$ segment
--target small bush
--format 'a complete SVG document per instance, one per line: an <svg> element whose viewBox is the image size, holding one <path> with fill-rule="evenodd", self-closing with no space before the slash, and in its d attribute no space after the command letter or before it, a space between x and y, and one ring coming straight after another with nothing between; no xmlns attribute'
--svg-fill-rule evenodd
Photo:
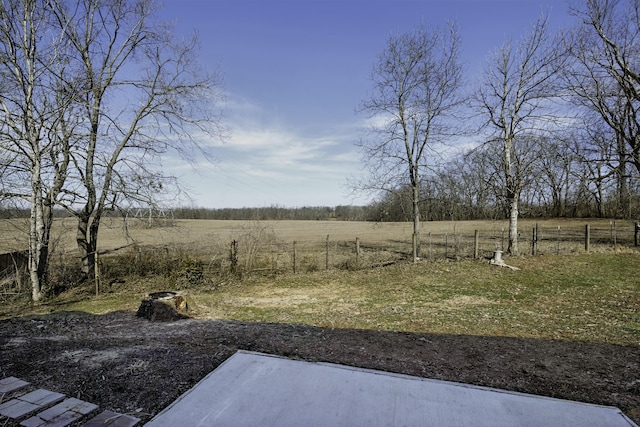
<svg viewBox="0 0 640 427"><path fill-rule="evenodd" d="M320 271L320 263L317 257L312 255L307 255L302 257L300 261L301 269L302 271L311 272L315 272Z"/></svg>
<svg viewBox="0 0 640 427"><path fill-rule="evenodd" d="M204 262L202 261L191 258L183 259L180 268L178 272L176 282L176 289L184 289L198 287L206 284L206 280L204 270Z"/></svg>

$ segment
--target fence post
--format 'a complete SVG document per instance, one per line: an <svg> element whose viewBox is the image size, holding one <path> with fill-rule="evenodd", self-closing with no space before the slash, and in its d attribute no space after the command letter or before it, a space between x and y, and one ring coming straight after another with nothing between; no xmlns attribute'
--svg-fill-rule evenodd
<svg viewBox="0 0 640 427"><path fill-rule="evenodd" d="M326 237L325 252L325 269L328 270L329 268L329 235L328 233Z"/></svg>
<svg viewBox="0 0 640 427"><path fill-rule="evenodd" d="M537 254L538 232L538 224L537 224L533 227L532 234L532 256L538 255Z"/></svg>
<svg viewBox="0 0 640 427"><path fill-rule="evenodd" d="M359 265L360 247L360 240L357 236L356 238L356 265Z"/></svg>
<svg viewBox="0 0 640 427"><path fill-rule="evenodd" d="M459 242L458 240L458 236L456 232L456 227L454 223L453 230L453 238L454 254L454 258L457 259L458 257L458 246Z"/></svg>
<svg viewBox="0 0 640 427"><path fill-rule="evenodd" d="M230 245L230 255L229 257L231 273L234 274L237 272L237 264L238 260L237 255L238 243L236 240L232 240L231 244Z"/></svg>
<svg viewBox="0 0 640 427"><path fill-rule="evenodd" d="M445 259L448 259L448 233L445 233Z"/></svg>
<svg viewBox="0 0 640 427"><path fill-rule="evenodd" d="M613 245L613 223L614 222L610 221L610 245L614 246Z"/></svg>
<svg viewBox="0 0 640 427"><path fill-rule="evenodd" d="M559 255L560 251L560 226L558 226L557 229L557 240L556 251L556 255Z"/></svg>
<svg viewBox="0 0 640 427"><path fill-rule="evenodd" d="M635 224L634 237L634 246L639 246L639 239L640 227L640 223L636 222Z"/></svg>
<svg viewBox="0 0 640 427"><path fill-rule="evenodd" d="M478 259L479 255L479 232L480 231L476 230L474 232L474 259Z"/></svg>
<svg viewBox="0 0 640 427"><path fill-rule="evenodd" d="M501 244L501 250L504 251L505 241L505 231L504 227L502 227Z"/></svg>
<svg viewBox="0 0 640 427"><path fill-rule="evenodd" d="M297 271L296 264L296 257L297 253L296 246L297 241L293 241L293 249L292 258L293 268L293 272L295 275Z"/></svg>
<svg viewBox="0 0 640 427"><path fill-rule="evenodd" d="M97 249L96 249L94 257L94 264L95 286L95 292L96 296L98 296L100 291L100 280L99 261L99 257Z"/></svg>
<svg viewBox="0 0 640 427"><path fill-rule="evenodd" d="M588 254L590 247L590 225L588 224L586 224L585 229L585 250Z"/></svg>
<svg viewBox="0 0 640 427"><path fill-rule="evenodd" d="M617 245L617 226L616 221L613 221L613 232L614 230L613 239L613 243L614 249Z"/></svg>

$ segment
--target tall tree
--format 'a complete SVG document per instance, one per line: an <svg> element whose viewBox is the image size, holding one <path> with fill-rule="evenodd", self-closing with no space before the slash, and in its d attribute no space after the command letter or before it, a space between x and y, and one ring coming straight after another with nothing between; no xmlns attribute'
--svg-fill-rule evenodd
<svg viewBox="0 0 640 427"><path fill-rule="evenodd" d="M84 143L71 153L75 186L68 186L67 196L71 199L66 208L78 218L76 240L81 254L84 272L90 276L93 270L101 220L105 211L137 202L153 203L148 196L166 191L165 184L168 179L160 170L154 168L160 155L171 149L187 158L195 152L207 156L201 145L203 137L219 136L220 120L211 107L216 99L217 76L199 72L196 60L197 41L195 37L185 42L176 41L170 27L154 20L156 6L154 0L82 0L76 1L54 0L57 26L63 31L69 50L74 78L80 82L75 99L86 121Z"/></svg>
<svg viewBox="0 0 640 427"><path fill-rule="evenodd" d="M568 40L567 46L573 60L572 67L567 67L565 77L568 86L572 92L574 101L585 110L587 125L593 120L592 112L596 113L600 118L614 133L615 155L608 160L610 168L609 175L602 177L608 179L610 175L616 179L618 209L621 214L626 216L629 212L628 165L632 165L640 173L640 121L637 116L640 111L640 39L640 0L586 0L581 6L573 9L573 13L580 18L581 24L575 28ZM594 146L598 146L599 141L593 141Z"/></svg>
<svg viewBox="0 0 640 427"><path fill-rule="evenodd" d="M391 36L387 42L387 46L379 56L372 73L373 90L371 95L360 107L376 123L372 128L371 137L360 142L369 177L355 186L362 189L371 190L393 191L408 184L411 190L413 229L413 261L418 261L420 250L420 186L425 168L434 165L437 148L451 135L452 119L456 107L460 105L459 90L462 84L462 70L459 58L460 42L456 28L451 25L445 29L431 29L421 26L409 33Z"/></svg>
<svg viewBox="0 0 640 427"><path fill-rule="evenodd" d="M546 138L541 139L539 162L540 179L536 180L537 190L541 198L540 205L545 204L546 216L562 217L567 216L567 210L569 203L570 192L572 189L572 177L575 173L574 168L576 163L576 159L571 146L567 138L550 139Z"/></svg>
<svg viewBox="0 0 640 427"><path fill-rule="evenodd" d="M501 154L502 173L504 181L504 196L509 206L509 223L508 252L513 255L518 255L518 222L520 197L527 174L522 168L523 164L517 160L523 158L538 133L545 131L554 117L549 111L550 99L556 95L555 77L560 67L561 55L549 38L548 17L541 16L534 24L530 32L515 47L510 40L491 56L475 98L477 106L485 118L485 127L491 132L489 143L498 144L502 147Z"/></svg>
<svg viewBox="0 0 640 427"><path fill-rule="evenodd" d="M21 199L30 209L28 245L29 251L29 269L33 301L39 301L47 281L50 231L53 219L53 207L58 200L67 176L69 161L69 148L72 144L75 125L69 107L71 103L70 88L64 78L66 64L61 33L51 30L51 11L48 2L37 0L5 0L0 3L0 84L0 198Z"/></svg>

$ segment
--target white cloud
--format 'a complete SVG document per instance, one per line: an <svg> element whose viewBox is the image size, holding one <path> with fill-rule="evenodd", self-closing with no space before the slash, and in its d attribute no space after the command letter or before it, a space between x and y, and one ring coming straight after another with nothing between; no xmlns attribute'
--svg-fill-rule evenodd
<svg viewBox="0 0 640 427"><path fill-rule="evenodd" d="M359 156L354 142L358 139L358 124L338 124L331 127L332 131L324 134L284 124L278 117L244 98L229 96L228 113L230 135L223 144L215 144L212 153L216 160L215 164L200 162L196 165L199 170L197 174L183 165L174 164L172 170L179 174L191 192L197 204L210 207L233 207L282 205L287 206L355 204L365 204L367 200L351 200L346 187L347 178L360 171Z"/></svg>

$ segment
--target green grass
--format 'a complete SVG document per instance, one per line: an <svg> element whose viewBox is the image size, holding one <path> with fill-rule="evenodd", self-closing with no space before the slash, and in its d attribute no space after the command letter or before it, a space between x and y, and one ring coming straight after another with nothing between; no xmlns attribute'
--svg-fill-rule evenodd
<svg viewBox="0 0 640 427"><path fill-rule="evenodd" d="M572 265L573 257L560 264L558 258L538 259L539 264L531 262L520 271L500 269L481 262L467 261L459 263L437 262L415 266L403 264L389 268L350 273L318 274L300 278L288 276L265 283L260 279L241 291L244 295L267 295L262 299L237 307L213 300L214 304L226 311L226 317L250 320L308 323L323 326L430 332L494 335L509 335L638 343L640 334L637 309L640 305L638 286L633 269L636 263L628 259L626 273L622 271L620 259L611 260L611 256L589 256L589 265Z"/></svg>
<svg viewBox="0 0 640 427"><path fill-rule="evenodd" d="M298 323L327 327L496 336L510 336L609 343L640 346L640 280L638 276L640 256L637 252L609 253L507 258L506 263L519 267L518 271L492 266L487 262L476 260L423 262L418 264L398 263L390 266L356 271L334 270L297 274L288 273L267 277L255 275L240 279L213 277L201 286L191 286L186 291L195 317L264 322ZM113 285L96 298L90 285L67 292L40 306L19 305L0 313L0 318L22 314L69 310L103 313L114 310L135 310L146 292L165 290L172 283L162 277L131 278L122 284Z"/></svg>
<svg viewBox="0 0 640 427"><path fill-rule="evenodd" d="M422 263L418 265L404 264L364 271L318 273L295 276L289 275L268 279L251 279L239 286L225 288L215 293L193 293L192 297L207 316L252 321L299 323L341 328L356 328L441 333L530 337L640 345L640 291L637 276L638 254L594 254L559 257L520 258L508 261L522 268L518 271L498 268L481 261L441 262Z"/></svg>

